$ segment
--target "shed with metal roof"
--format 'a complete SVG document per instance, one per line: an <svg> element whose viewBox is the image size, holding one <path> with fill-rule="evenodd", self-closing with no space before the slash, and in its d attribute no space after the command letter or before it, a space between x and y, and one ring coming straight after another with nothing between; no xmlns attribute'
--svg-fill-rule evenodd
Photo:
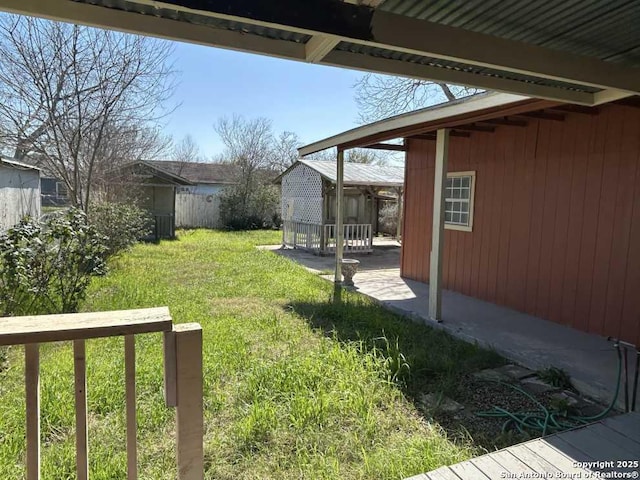
<svg viewBox="0 0 640 480"><path fill-rule="evenodd" d="M322 161L298 160L274 181L281 184L281 202L283 225L283 245L293 248L304 248L321 254L334 252L336 243L336 162ZM352 253L367 253L373 250L372 242L374 234L385 233L397 235L399 220L398 214L404 182L404 167L347 163L344 166L344 196L343 209L345 244L345 251ZM380 217L384 208L386 216L381 223Z"/></svg>

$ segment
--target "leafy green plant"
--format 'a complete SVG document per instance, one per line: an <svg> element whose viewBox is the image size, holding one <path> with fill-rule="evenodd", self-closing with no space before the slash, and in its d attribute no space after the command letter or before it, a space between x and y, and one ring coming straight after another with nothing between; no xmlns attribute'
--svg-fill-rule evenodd
<svg viewBox="0 0 640 480"><path fill-rule="evenodd" d="M384 359L384 365L385 369L388 373L388 380L393 383L401 383L410 374L410 366L405 356L400 350L399 339L396 337L394 342L390 342L386 335L373 340L382 343L383 348L376 347L376 350L380 352Z"/></svg>
<svg viewBox="0 0 640 480"><path fill-rule="evenodd" d="M133 204L114 203L105 201L92 205L89 214L89 223L95 227L96 231L106 238L105 243L107 256L113 256L125 251L145 237L152 233L152 218L148 212Z"/></svg>
<svg viewBox="0 0 640 480"><path fill-rule="evenodd" d="M537 372L537 376L542 380L547 383L553 386L564 389L574 389L571 383L569 374L562 369L555 367L548 367Z"/></svg>
<svg viewBox="0 0 640 480"><path fill-rule="evenodd" d="M0 236L0 305L3 315L22 315L75 312L83 299L92 276L106 273L104 237L88 224L84 213L77 209L71 209L49 217L42 225L30 218L25 218L17 225Z"/></svg>

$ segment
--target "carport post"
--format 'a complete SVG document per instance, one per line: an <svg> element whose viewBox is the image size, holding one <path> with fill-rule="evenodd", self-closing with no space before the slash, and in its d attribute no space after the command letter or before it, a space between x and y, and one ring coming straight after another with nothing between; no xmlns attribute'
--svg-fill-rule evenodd
<svg viewBox="0 0 640 480"><path fill-rule="evenodd" d="M434 189L432 240L430 259L429 292L429 319L438 322L442 321L441 314L442 280L442 274L443 268L442 261L444 242L444 229L445 197L446 180L449 139L449 129L441 129L437 130L436 145Z"/></svg>
<svg viewBox="0 0 640 480"><path fill-rule="evenodd" d="M338 146L337 157L336 188L336 197L335 234L336 241L335 258L335 284L337 285L341 284L342 279L341 268L341 263L343 256L344 235L343 220L343 200L344 190L343 186L344 182L344 151Z"/></svg>

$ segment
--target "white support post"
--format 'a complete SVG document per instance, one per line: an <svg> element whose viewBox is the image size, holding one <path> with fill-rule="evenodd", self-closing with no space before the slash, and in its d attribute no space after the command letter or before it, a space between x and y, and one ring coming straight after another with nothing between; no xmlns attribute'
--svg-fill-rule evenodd
<svg viewBox="0 0 640 480"><path fill-rule="evenodd" d="M342 280L341 267L341 263L343 256L344 238L343 215L344 179L344 151L338 148L337 159L336 186L336 195L335 236L336 240L335 259L335 283L340 284Z"/></svg>
<svg viewBox="0 0 640 480"><path fill-rule="evenodd" d="M444 209L448 151L449 139L449 129L441 129L437 130L435 165L434 190L432 240L430 259L429 292L429 318L434 321L441 322L442 273L443 269L442 261L444 242Z"/></svg>

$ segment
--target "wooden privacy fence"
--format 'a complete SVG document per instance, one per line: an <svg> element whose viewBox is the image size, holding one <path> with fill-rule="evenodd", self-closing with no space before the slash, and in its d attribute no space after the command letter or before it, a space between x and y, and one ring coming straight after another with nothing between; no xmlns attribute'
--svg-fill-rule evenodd
<svg viewBox="0 0 640 480"><path fill-rule="evenodd" d="M40 480L40 343L72 341L74 355L76 441L76 464L78 480L88 480L88 446L86 366L85 343L87 339L124 336L126 418L127 479L137 480L137 445L135 359L135 335L156 332L164 332L164 368L165 400L168 407L176 407L177 479L182 480L202 480L204 475L203 460L203 387L202 364L202 328L196 323L174 325L167 307L146 309L89 313L1 318L0 324L0 346L25 345L26 431L26 480Z"/></svg>
<svg viewBox="0 0 640 480"><path fill-rule="evenodd" d="M292 248L298 248L310 250L316 253L331 253L335 252L336 244L336 229L334 224L330 224L322 225L314 223L299 222L293 221L283 221L283 245ZM344 253L368 253L373 251L372 246L372 224L344 224Z"/></svg>
<svg viewBox="0 0 640 480"><path fill-rule="evenodd" d="M213 194L178 193L176 196L176 226L180 228L194 228L198 227L215 228L220 228L220 196Z"/></svg>

